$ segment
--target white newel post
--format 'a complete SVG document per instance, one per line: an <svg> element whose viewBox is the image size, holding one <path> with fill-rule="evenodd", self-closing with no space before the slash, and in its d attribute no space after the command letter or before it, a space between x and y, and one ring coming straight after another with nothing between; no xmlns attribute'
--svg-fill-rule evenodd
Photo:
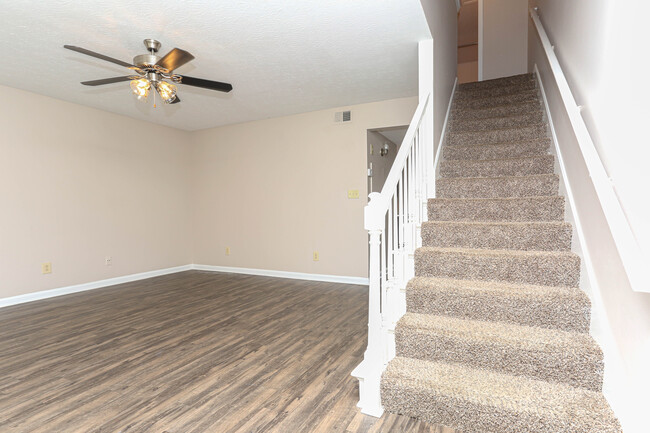
<svg viewBox="0 0 650 433"><path fill-rule="evenodd" d="M382 234L384 227L384 215L378 218L377 208L383 208L379 205L380 193L371 193L369 196L370 200L365 209L365 227L369 233L369 280L368 343L363 362L353 371L352 375L359 379L359 389L360 399L358 405L362 413L380 418L383 412L380 394L380 382L385 363L385 344L382 332L381 295L381 262Z"/></svg>

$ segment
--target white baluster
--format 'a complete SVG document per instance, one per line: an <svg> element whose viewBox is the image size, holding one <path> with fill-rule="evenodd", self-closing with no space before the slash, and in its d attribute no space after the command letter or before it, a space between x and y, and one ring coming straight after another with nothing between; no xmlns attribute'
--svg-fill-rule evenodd
<svg viewBox="0 0 650 433"><path fill-rule="evenodd" d="M427 166L432 147L427 130L428 122L424 117L430 108L429 96L418 107L381 192L369 194L370 201L364 210L365 229L369 232L370 253L369 258L369 291L368 344L363 361L351 374L359 380L360 399L358 405L363 413L379 417L383 412L380 394L381 375L386 365L395 355L395 324L406 311L405 286L413 274L413 254L415 249L421 245L420 234L420 223L426 219L427 187L427 175L433 171Z"/></svg>

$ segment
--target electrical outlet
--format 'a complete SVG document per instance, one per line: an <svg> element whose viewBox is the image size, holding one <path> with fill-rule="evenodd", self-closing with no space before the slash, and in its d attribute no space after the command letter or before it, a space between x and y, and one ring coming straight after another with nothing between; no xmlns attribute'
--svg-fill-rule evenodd
<svg viewBox="0 0 650 433"><path fill-rule="evenodd" d="M105 259L105 265L108 266L112 266L112 257L110 256L106 256Z"/></svg>
<svg viewBox="0 0 650 433"><path fill-rule="evenodd" d="M313 253L313 261L319 261L319 252L315 251Z"/></svg>
<svg viewBox="0 0 650 433"><path fill-rule="evenodd" d="M348 199L359 199L359 190L348 190Z"/></svg>
<svg viewBox="0 0 650 433"><path fill-rule="evenodd" d="M52 266L51 262L47 262L42 264L42 274L48 274L52 273Z"/></svg>
<svg viewBox="0 0 650 433"><path fill-rule="evenodd" d="M226 247L225 251L225 255L229 255L227 256L231 255L231 251L230 247Z"/></svg>

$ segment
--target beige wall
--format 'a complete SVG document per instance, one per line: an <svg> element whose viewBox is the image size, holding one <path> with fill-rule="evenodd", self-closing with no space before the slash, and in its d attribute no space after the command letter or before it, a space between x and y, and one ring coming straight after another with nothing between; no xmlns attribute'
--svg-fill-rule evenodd
<svg viewBox="0 0 650 433"><path fill-rule="evenodd" d="M480 0L482 4L482 32L479 36L479 49L482 53L479 61L482 62L482 79L485 80L527 73L527 34L528 30L527 17L527 2L523 0Z"/></svg>
<svg viewBox="0 0 650 433"><path fill-rule="evenodd" d="M164 127L6 87L0 87L7 103L0 106L0 206L0 299L50 289L193 263L360 277L367 276L367 236L363 228L363 208L366 202L367 129L408 124L418 102L416 97L345 107L352 110L352 123L334 123L334 109L190 133ZM360 199L347 200L347 189L360 190ZM42 275L41 263L52 262L53 273ZM320 262L312 261L313 250L320 252ZM112 266L105 266L106 256L112 257ZM232 255L225 256L225 246L232 248Z"/></svg>
<svg viewBox="0 0 650 433"><path fill-rule="evenodd" d="M640 118L643 108L637 105L646 100L637 91L622 91L629 83L629 63L635 56L619 61L619 54L607 49L620 34L628 34L627 26L640 29L645 25L627 10L625 20L616 21L617 15L605 1L579 0L568 2L560 0L546 1L530 1L530 7L539 6L542 20L578 104L583 106L582 114L611 177L613 184L640 243L650 228L650 213L647 207L647 187L650 183L650 173L647 169L647 116ZM575 205L577 217L582 226L586 251L593 263L593 276L590 287L586 287L593 301L592 331L605 351L605 392L621 420L625 432L647 431L647 420L643 419L645 408L639 406L650 384L650 294L632 291L601 206L537 34L531 22L529 32L529 67L531 72L536 64L543 82ZM618 94L608 105L602 102L611 91ZM622 65L627 66L616 76L607 76ZM626 45L619 45L619 50L625 53ZM643 39L629 39L629 43ZM619 133L609 135L615 129Z"/></svg>
<svg viewBox="0 0 650 433"><path fill-rule="evenodd" d="M443 131L444 123L451 95L457 75L457 8L454 0L420 0L434 41L434 81L433 85L434 131L434 142L437 146Z"/></svg>
<svg viewBox="0 0 650 433"><path fill-rule="evenodd" d="M382 127L397 126L409 123L417 105L417 98L413 97L333 109L227 126L196 132L193 137L193 215L194 263L206 265L227 266L356 277L367 277L368 234L363 227L363 209L366 203L367 130ZM351 109L353 120L349 123L334 123L334 112ZM346 198L348 189L360 190L360 198L355 200ZM313 251L319 251L320 261L313 261ZM226 256L225 247L231 247L231 255Z"/></svg>
<svg viewBox="0 0 650 433"><path fill-rule="evenodd" d="M0 107L0 298L191 263L188 221L189 155L186 133L152 124L7 87L0 86L4 101ZM42 275L42 262L52 262L53 274ZM105 266L105 256L112 256L112 267Z"/></svg>

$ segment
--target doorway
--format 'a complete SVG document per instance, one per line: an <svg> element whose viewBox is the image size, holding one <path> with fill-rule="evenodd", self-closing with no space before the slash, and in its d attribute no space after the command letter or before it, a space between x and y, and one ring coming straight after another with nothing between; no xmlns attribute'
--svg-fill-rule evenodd
<svg viewBox="0 0 650 433"><path fill-rule="evenodd" d="M459 84L478 81L479 79L479 0L461 0L461 7L458 14L458 67L457 71Z"/></svg>
<svg viewBox="0 0 650 433"><path fill-rule="evenodd" d="M381 191L389 173L401 144L408 128L408 125L402 126L372 129L367 131L367 158L368 180L368 193Z"/></svg>

